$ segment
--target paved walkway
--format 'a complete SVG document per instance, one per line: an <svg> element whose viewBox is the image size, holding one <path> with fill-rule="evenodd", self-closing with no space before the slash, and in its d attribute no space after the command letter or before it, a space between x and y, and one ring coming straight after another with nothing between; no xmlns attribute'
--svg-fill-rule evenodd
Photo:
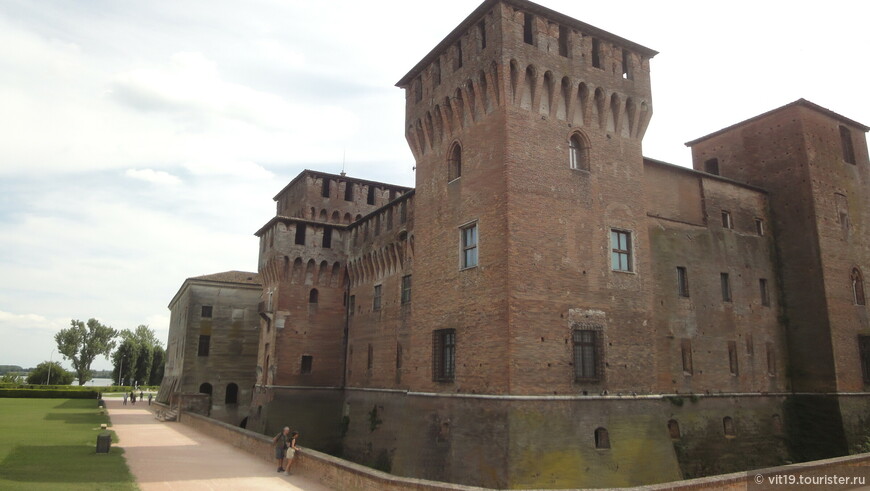
<svg viewBox="0 0 870 491"><path fill-rule="evenodd" d="M240 490L281 489L323 491L330 489L310 479L297 475L288 476L276 473L276 465L261 459L219 440L210 437L179 423L165 423L157 421L147 407L147 401L124 405L121 399L105 398L114 430L118 434L120 447L124 449L128 466L142 490Z"/></svg>

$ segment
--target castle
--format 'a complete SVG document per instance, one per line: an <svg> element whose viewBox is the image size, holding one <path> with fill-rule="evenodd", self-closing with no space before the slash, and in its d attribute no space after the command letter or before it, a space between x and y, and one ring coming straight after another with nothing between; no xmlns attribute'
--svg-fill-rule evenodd
<svg viewBox="0 0 870 491"><path fill-rule="evenodd" d="M416 160L415 189L309 170L302 172L274 197L278 212L255 233L260 240L257 354L243 362L255 378L244 425L269 434L287 423L302 430L308 446L401 475L490 487L593 487L647 484L845 454L870 431L870 334L862 274L870 265L870 174L864 125L802 99L690 142L694 171L642 157L642 139L653 112L649 65L653 50L525 0L486 0L398 82L406 97L405 135ZM192 340L201 335L203 301L183 303L188 320L172 326L191 333L176 347L192 368L202 361ZM215 400L225 397L215 369L175 388L192 392L203 383L216 384Z"/></svg>

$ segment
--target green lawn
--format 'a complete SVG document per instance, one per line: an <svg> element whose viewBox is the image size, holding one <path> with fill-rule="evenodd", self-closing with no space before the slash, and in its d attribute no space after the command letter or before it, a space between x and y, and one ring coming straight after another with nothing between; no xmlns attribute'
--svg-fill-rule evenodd
<svg viewBox="0 0 870 491"><path fill-rule="evenodd" d="M113 445L109 454L96 454L95 447L100 424L109 423L107 415L101 415L94 399L26 399L0 398L0 489L5 490L135 490L137 487L124 459L122 450ZM118 441L113 432L113 442Z"/></svg>

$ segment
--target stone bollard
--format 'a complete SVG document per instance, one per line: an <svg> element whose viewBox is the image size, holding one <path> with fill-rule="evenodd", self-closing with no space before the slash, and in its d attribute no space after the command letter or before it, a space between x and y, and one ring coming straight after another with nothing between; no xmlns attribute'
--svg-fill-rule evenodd
<svg viewBox="0 0 870 491"><path fill-rule="evenodd" d="M109 453L111 445L111 435L106 429L106 424L101 425L102 432L97 436L96 449L96 453Z"/></svg>

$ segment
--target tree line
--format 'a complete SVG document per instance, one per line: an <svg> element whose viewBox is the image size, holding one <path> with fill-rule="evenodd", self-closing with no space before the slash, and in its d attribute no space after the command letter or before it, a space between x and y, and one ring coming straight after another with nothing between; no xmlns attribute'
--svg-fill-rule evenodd
<svg viewBox="0 0 870 491"><path fill-rule="evenodd" d="M91 364L97 356L111 357L114 367L111 373L113 382L123 385L159 385L163 377L166 353L153 330L146 325L140 325L134 330L116 330L92 318L85 322L73 319L69 328L61 329L55 336L58 352L73 365L73 373L67 372L56 362L42 362L28 374L27 383L36 384L68 385L77 379L80 386L93 378L94 373L91 369ZM0 382L7 382L6 378L21 377L16 375L7 374L0 378Z"/></svg>

